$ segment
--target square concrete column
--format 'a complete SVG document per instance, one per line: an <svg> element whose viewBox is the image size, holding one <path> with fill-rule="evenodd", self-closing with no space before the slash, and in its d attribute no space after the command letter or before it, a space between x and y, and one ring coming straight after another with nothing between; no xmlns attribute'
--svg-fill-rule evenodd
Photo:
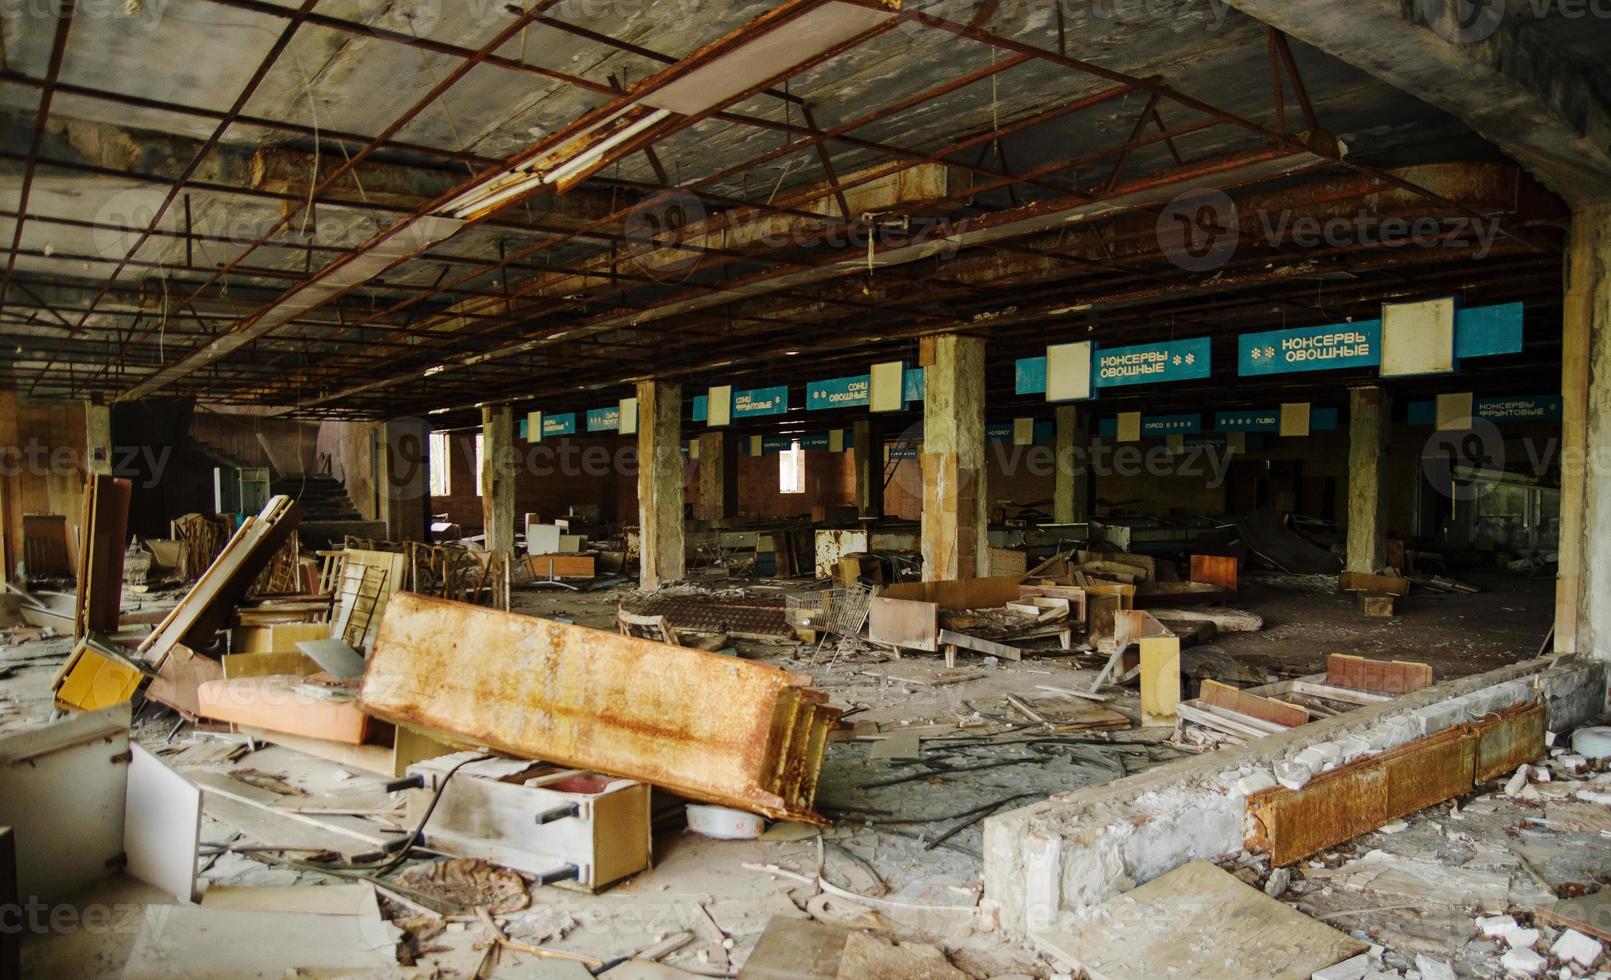
<svg viewBox="0 0 1611 980"><path fill-rule="evenodd" d="M514 551L516 507L512 409L508 406L483 407L482 453L483 520L487 549L512 556Z"/></svg>
<svg viewBox="0 0 1611 980"><path fill-rule="evenodd" d="M684 511L684 467L681 451L681 427L682 393L680 384L646 381L637 385L639 412L638 451L640 515L640 585L646 592L679 581L685 577Z"/></svg>
<svg viewBox="0 0 1611 980"><path fill-rule="evenodd" d="M429 485L428 428L422 419L412 418L384 422L382 428L384 443L379 458L380 471L376 484L381 490L379 519L386 523L388 539L394 541L424 541L426 536Z"/></svg>
<svg viewBox="0 0 1611 980"><path fill-rule="evenodd" d="M1379 386L1353 388L1350 393L1350 427L1346 566L1349 571L1374 573L1383 566L1385 559L1385 499L1384 482L1386 470L1383 457L1386 449L1390 422L1390 399Z"/></svg>
<svg viewBox="0 0 1611 980"><path fill-rule="evenodd" d="M934 363L926 369L921 500L921 542L925 581L978 577L986 564L988 526L985 463L985 345L983 339L956 335L936 337Z"/></svg>
<svg viewBox="0 0 1611 980"><path fill-rule="evenodd" d="M852 462L855 480L854 502L860 517L883 517L884 469L882 423L875 419L864 419L853 424Z"/></svg>
<svg viewBox="0 0 1611 980"><path fill-rule="evenodd" d="M697 467L699 482L699 497L698 518L707 521L718 521L736 516L738 512L738 439L734 434L724 431L714 431L699 435L699 457Z"/></svg>
<svg viewBox="0 0 1611 980"><path fill-rule="evenodd" d="M110 475L112 471L112 431L110 406L85 401L86 467L89 474Z"/></svg>
<svg viewBox="0 0 1611 980"><path fill-rule="evenodd" d="M1555 626L1555 651L1580 652L1611 660L1611 561L1611 205L1599 205L1574 212L1567 258L1563 312L1562 375L1561 508L1559 519L1559 558Z"/></svg>
<svg viewBox="0 0 1611 980"><path fill-rule="evenodd" d="M1071 404L1056 408L1055 433L1056 467L1054 482L1054 496L1053 517L1055 523L1066 524L1086 521L1089 517L1089 456L1090 438L1089 415Z"/></svg>

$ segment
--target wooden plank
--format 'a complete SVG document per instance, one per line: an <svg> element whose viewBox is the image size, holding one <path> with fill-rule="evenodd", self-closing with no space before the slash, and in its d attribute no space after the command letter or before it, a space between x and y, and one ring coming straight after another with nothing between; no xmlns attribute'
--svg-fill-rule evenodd
<svg viewBox="0 0 1611 980"><path fill-rule="evenodd" d="M1180 671L1180 644L1177 636L1145 637L1140 640L1140 674L1142 726L1170 726L1174 724L1181 692Z"/></svg>
<svg viewBox="0 0 1611 980"><path fill-rule="evenodd" d="M1332 686L1389 695L1407 694L1431 686L1434 681L1432 668L1429 664L1400 661L1382 661L1335 653L1327 657L1326 683Z"/></svg>
<svg viewBox="0 0 1611 980"><path fill-rule="evenodd" d="M1262 697L1210 679L1205 679L1201 686L1200 697L1205 702L1289 728L1305 724L1309 721L1308 712L1303 708L1270 698Z"/></svg>
<svg viewBox="0 0 1611 980"><path fill-rule="evenodd" d="M962 610L1000 607L1020 597L1018 576L999 576L897 584L885 588L881 594L890 598L936 603L943 610Z"/></svg>
<svg viewBox="0 0 1611 980"><path fill-rule="evenodd" d="M868 637L872 642L887 644L902 649L938 652L940 631L938 621L939 606L932 602L897 598L882 594L873 597L869 605Z"/></svg>
<svg viewBox="0 0 1611 980"><path fill-rule="evenodd" d="M754 810L775 817L822 823L810 809L816 774L804 757L821 743L839 714L820 693L804 689L810 678L762 664L567 624L401 592L392 598L369 659L359 694L362 710L395 723L422 726L525 757L635 778L702 801Z"/></svg>
<svg viewBox="0 0 1611 980"><path fill-rule="evenodd" d="M304 654L294 648L289 652L228 654L221 658L224 679L273 676L307 676L319 671L318 666Z"/></svg>
<svg viewBox="0 0 1611 980"><path fill-rule="evenodd" d="M76 589L75 636L81 638L91 632L110 633L118 630L122 592L128 516L132 487L131 481L98 474L89 477L85 488L83 514L79 537L79 572Z"/></svg>
<svg viewBox="0 0 1611 980"><path fill-rule="evenodd" d="M1208 862L1197 860L1184 865L1129 892L1106 901L1089 920L1073 922L1067 930L1044 930L1033 935L1038 944L1083 969L1094 980L1158 980L1162 978L1257 977L1269 980L1307 980L1313 973L1365 951L1367 945L1269 897Z"/></svg>
<svg viewBox="0 0 1611 980"><path fill-rule="evenodd" d="M1562 928L1572 928L1606 942L1611 942L1611 890L1603 890L1595 894L1559 901L1552 904L1536 906L1533 911L1535 922Z"/></svg>
<svg viewBox="0 0 1611 980"><path fill-rule="evenodd" d="M1403 596L1408 594L1410 582L1407 578L1349 571L1341 573L1338 578L1339 588L1343 591L1382 593L1397 596Z"/></svg>
<svg viewBox="0 0 1611 980"><path fill-rule="evenodd" d="M963 648L986 655L1013 661L1020 661L1023 653L1016 648L1002 643L960 632L942 629L939 636L940 644Z"/></svg>
<svg viewBox="0 0 1611 980"><path fill-rule="evenodd" d="M1236 593L1238 586L1238 560L1233 556L1202 555L1192 554L1190 558L1189 581L1208 584L1222 591Z"/></svg>
<svg viewBox="0 0 1611 980"><path fill-rule="evenodd" d="M590 579L596 577L596 567L595 556L591 554L557 554L530 555L525 558L529 570L533 576L542 580L553 579Z"/></svg>
<svg viewBox="0 0 1611 980"><path fill-rule="evenodd" d="M16 845L15 834L10 826L0 826L0 908L11 909L21 908L18 886ZM20 980L21 974L20 959L20 928L0 929L0 980Z"/></svg>

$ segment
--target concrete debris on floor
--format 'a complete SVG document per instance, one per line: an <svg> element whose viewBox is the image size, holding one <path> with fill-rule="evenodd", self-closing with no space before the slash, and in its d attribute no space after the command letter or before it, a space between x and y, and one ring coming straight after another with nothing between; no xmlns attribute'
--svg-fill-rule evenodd
<svg viewBox="0 0 1611 980"><path fill-rule="evenodd" d="M1364 737L1329 738L1231 773L1247 811L1246 837L1219 854L1162 868L1049 930L1011 930L985 891L986 823L1070 791L1121 785L1244 750L1433 692L1435 670L1424 662L1336 653L1256 685L1208 645L1259 631L1261 615L1220 604L1238 595L1238 560L1197 555L1183 584L1165 559L1073 548L1007 576L927 583L692 582L654 594L512 586L508 611L385 587L409 553L377 542L323 554L315 591L258 598L250 586L206 588L207 581L255 581L289 538L276 534L254 549L237 531L187 594L129 593L144 622L59 640L43 627L18 628L0 703L0 756L27 761L33 784L6 775L0 818L18 855L18 887L85 911L115 895L143 910L117 938L30 937L19 953L28 969L138 976L217 976L220 943L241 976L383 971L423 977L520 975L913 977L1243 975L1339 978L1485 976L1506 972L1590 976L1605 963L1601 895L1611 818L1611 749L1593 728L1551 735L1544 706L1524 703L1389 748ZM117 838L87 849L73 821L99 811L42 789L60 772L121 817ZM79 871L63 870L70 839ZM178 650L188 667L164 675Z"/></svg>

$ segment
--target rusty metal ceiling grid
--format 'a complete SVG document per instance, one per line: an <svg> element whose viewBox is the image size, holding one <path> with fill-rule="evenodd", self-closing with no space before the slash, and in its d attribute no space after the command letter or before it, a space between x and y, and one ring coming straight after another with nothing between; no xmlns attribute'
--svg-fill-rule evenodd
<svg viewBox="0 0 1611 980"><path fill-rule="evenodd" d="M321 1L186 0L230 11L272 38L237 91L181 100L69 81L76 5L63 0L44 66L0 68L0 88L37 97L25 150L0 149L0 162L21 170L0 294L0 338L14 350L5 372L33 395L116 398L175 393L308 415L366 417L460 411L497 399L581 406L635 379L793 378L788 358L803 354L820 370L904 354L921 335L961 329L989 335L995 376L1055 330L1115 342L1188 330L1216 332L1364 316L1383 299L1452 291L1482 302L1527 299L1546 313L1559 302L1560 206L1506 162L1376 167L1347 154L1327 132L1291 45L1274 30L1262 34L1268 122L1226 110L1163 81L1076 57L1059 13L1054 47L991 28L1000 11L985 1L966 23L870 0L790 0L682 55L554 16L557 0L526 4L471 46L318 11ZM1412 250L1357 239L1304 247L1248 228L1234 258L1206 275L1174 265L1158 243L1158 214L1178 193L1207 186L1229 193L1248 214L1501 219L1503 232L1478 262L1471 240ZM374 133L281 119L257 95L315 33L419 52L432 84ZM491 155L459 142L451 94L488 72L537 87L511 96L537 104L567 92L588 108L512 154ZM163 159L109 167L72 152L73 121L60 110L94 103L206 133L204 140L173 139ZM160 197L136 222L86 218L54 205L55 179L75 176L117 181ZM575 46L633 58L646 74L634 83L535 64L525 37L539 27ZM872 87L889 96L873 104L834 96L919 44L950 52L954 70ZM837 25L817 47L722 88L723 68L755 49ZM944 187L899 214L862 213L852 203L914 173L944 174ZM246 202L271 216L246 228L197 231L192 197ZM666 199L688 202L705 216L671 233L641 221ZM110 239L110 255L54 248L40 228ZM422 119L445 113L455 140L432 139ZM746 154L700 154L734 132ZM243 132L260 143L248 162L230 162ZM1528 352L1540 366L1559 352L1537 343ZM935 116L969 122L938 137ZM232 165L253 171L247 183L222 178ZM1054 86L1068 97L1023 99ZM332 222L342 238L319 240Z"/></svg>

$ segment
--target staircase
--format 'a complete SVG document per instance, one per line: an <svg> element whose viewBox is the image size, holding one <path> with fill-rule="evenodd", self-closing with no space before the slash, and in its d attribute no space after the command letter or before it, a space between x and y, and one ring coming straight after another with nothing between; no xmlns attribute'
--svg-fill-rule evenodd
<svg viewBox="0 0 1611 980"><path fill-rule="evenodd" d="M354 522L362 520L349 497L342 482L328 475L293 476L276 477L271 484L271 494L289 496L300 505L303 522Z"/></svg>

